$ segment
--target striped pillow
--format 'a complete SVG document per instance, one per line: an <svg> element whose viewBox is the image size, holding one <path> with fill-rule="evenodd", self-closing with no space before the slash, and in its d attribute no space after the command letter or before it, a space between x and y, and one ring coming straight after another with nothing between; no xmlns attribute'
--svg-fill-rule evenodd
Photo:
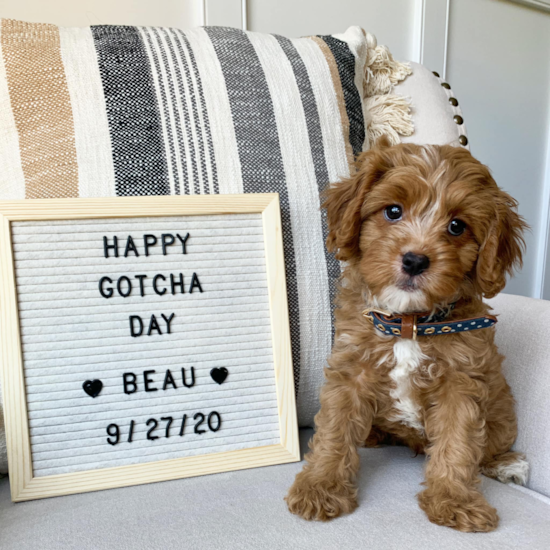
<svg viewBox="0 0 550 550"><path fill-rule="evenodd" d="M332 301L340 264L325 250L326 221L319 209L319 191L329 182L348 175L353 158L368 146L370 136L389 132L396 141L395 127L411 131L407 103L389 94L391 86L411 71L393 60L387 49L377 47L374 37L353 26L345 34L294 39L218 27L206 27L183 32L175 29L103 26L74 29L2 19L0 39L0 147L3 165L0 174L0 199L220 193L279 192L281 200L292 341L300 424L309 426L318 407L318 389L323 379L323 367L332 343Z"/></svg>

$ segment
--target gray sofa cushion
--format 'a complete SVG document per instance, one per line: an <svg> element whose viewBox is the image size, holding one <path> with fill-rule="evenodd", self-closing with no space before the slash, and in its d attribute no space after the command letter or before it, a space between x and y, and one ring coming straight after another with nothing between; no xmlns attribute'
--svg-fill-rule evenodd
<svg viewBox="0 0 550 550"><path fill-rule="evenodd" d="M418 507L415 496L422 480L424 457L413 458L408 448L361 449L360 506L354 513L326 524L306 522L290 514L283 499L296 474L302 467L301 463L250 470L16 504L10 502L7 478L0 482L0 546L2 550L127 549L137 550L172 549L212 550L217 549L324 549L367 548L371 550L414 549L457 549L464 550L528 548L532 550L547 550L550 546L550 501L525 488L521 490L484 478L482 487L489 501L500 511L501 524L495 532L487 534L465 534L431 524ZM303 449L311 433L310 429L301 432Z"/></svg>
<svg viewBox="0 0 550 550"><path fill-rule="evenodd" d="M516 401L516 408L518 419L518 437L513 448L526 454L531 467L527 486L550 498L550 401L548 393L550 386L550 340L549 336L550 318L550 301L505 294L501 294L489 301L499 319L496 330L496 341L500 352L506 357L503 367L505 377L510 385Z"/></svg>

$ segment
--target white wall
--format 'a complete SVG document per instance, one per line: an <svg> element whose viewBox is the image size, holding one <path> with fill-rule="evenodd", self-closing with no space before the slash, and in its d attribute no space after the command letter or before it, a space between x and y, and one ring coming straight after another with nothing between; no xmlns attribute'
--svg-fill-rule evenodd
<svg viewBox="0 0 550 550"><path fill-rule="evenodd" d="M550 94L550 14L503 0L455 0L451 2L447 70L447 78L461 104L469 133L472 153L491 168L497 182L520 202L519 212L526 217L533 230L527 236L527 252L524 268L508 285L507 292L539 297L541 289L548 207L548 200L544 189L550 185L550 175L547 171Z"/></svg>
<svg viewBox="0 0 550 550"><path fill-rule="evenodd" d="M509 292L550 299L550 256L547 236L550 181L550 14L504 0L0 0L0 16L32 21L49 22L68 26L106 23L187 27L204 24L236 26L250 30L294 36L341 32L354 23L377 35L379 43L388 45L397 58L418 61L446 76L462 106L473 154L492 169L498 183L520 201L520 210L533 229L527 236L527 250L524 269L507 286Z"/></svg>
<svg viewBox="0 0 550 550"><path fill-rule="evenodd" d="M289 36L300 36L316 34L330 34L341 32L353 25L359 25L376 35L380 43L391 45L392 52L399 58L409 58L413 48L414 30L412 23L415 7L415 0L248 0L248 30L277 33Z"/></svg>
<svg viewBox="0 0 550 550"><path fill-rule="evenodd" d="M202 24L202 2L198 0L0 0L0 17L33 22L51 23L63 26L83 26L103 24L148 25L155 26L191 27Z"/></svg>

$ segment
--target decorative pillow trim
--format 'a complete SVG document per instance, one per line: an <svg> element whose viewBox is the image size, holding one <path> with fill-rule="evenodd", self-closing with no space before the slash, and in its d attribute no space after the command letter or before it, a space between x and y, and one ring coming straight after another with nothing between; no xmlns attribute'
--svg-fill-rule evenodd
<svg viewBox="0 0 550 550"><path fill-rule="evenodd" d="M367 122L367 130L369 143L374 143L376 139L384 135L387 136L392 144L399 144L401 141L399 136L409 136L413 134L414 130L412 118L410 101L404 97L394 94L383 94L364 99L371 118Z"/></svg>
<svg viewBox="0 0 550 550"><path fill-rule="evenodd" d="M436 77L444 90L448 99L453 115L453 120L456 125L458 135L457 139L452 141L450 144L454 146L461 146L469 150L470 150L469 140L467 136L467 130L459 103L452 91L450 84L444 81L435 70L432 74Z"/></svg>
<svg viewBox="0 0 550 550"><path fill-rule="evenodd" d="M365 107L368 113L367 124L367 134L369 143L373 143L377 138L383 135L388 136L392 144L400 143L399 135L408 136L413 135L414 129L409 101L398 95L391 93L394 85L403 80L413 72L408 64L396 61L388 49L384 46L377 46L376 38L371 33L366 33L368 50L365 65L365 82L364 91Z"/></svg>

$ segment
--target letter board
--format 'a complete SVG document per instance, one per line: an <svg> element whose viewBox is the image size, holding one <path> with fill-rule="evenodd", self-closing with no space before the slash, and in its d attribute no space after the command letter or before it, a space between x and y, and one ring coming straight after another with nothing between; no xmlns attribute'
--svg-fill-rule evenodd
<svg viewBox="0 0 550 550"><path fill-rule="evenodd" d="M0 203L2 230L2 346L3 382L12 500L24 500L299 460L278 195L261 195L18 201Z"/></svg>

